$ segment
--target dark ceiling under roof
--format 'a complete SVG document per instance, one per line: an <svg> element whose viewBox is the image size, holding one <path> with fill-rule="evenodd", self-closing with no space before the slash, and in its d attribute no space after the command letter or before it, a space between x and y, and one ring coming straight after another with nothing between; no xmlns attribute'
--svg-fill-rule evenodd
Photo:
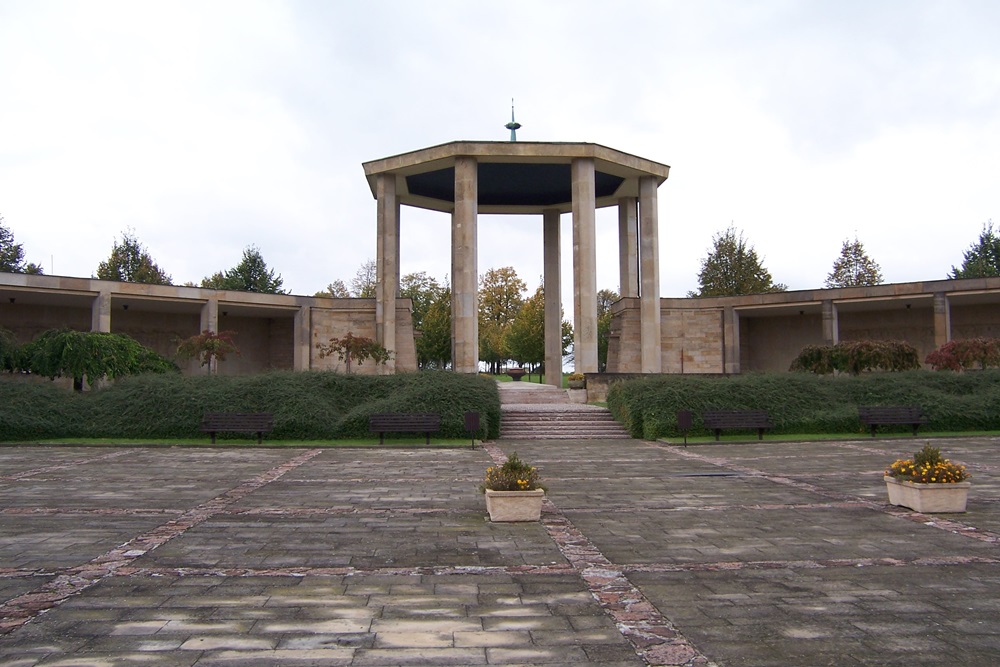
<svg viewBox="0 0 1000 667"><path fill-rule="evenodd" d="M571 164L495 163L482 162L478 164L478 204L482 206L555 206L572 201ZM407 188L411 194L443 201L454 202L455 187L453 166L443 169L406 176ZM597 171L595 175L596 198L613 196L625 179L621 177Z"/></svg>

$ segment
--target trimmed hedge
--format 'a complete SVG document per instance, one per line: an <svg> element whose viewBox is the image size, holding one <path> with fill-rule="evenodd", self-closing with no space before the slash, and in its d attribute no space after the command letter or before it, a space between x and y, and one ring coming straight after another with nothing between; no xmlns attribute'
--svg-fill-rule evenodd
<svg viewBox="0 0 1000 667"><path fill-rule="evenodd" d="M623 423L633 437L649 439L678 436L676 413L681 410L691 410L694 423L692 435L709 434L701 422L701 412L712 409L763 409L768 411L775 427L772 432L799 434L822 433L866 433L858 418L857 407L863 405L897 405L921 407L930 421L925 428L936 431L1000 430L1000 371L980 371L963 373L911 371L902 373L825 376L795 373L754 373L724 377L667 375L623 381L612 385L608 393L608 405L616 419Z"/></svg>
<svg viewBox="0 0 1000 667"><path fill-rule="evenodd" d="M0 384L0 440L7 441L81 437L104 438L202 438L199 427L203 414L210 411L273 412L276 424L270 438L287 440L309 440L347 438L369 438L368 416L381 412L436 412L442 414L442 437L469 437L464 428L464 412L477 410L481 415L479 438L495 438L499 436L500 403L495 381L477 376L442 372L426 372L385 376L346 375L330 372L299 372L283 371L251 376L206 376L146 375L119 379L108 388L77 394L48 383L25 383L7 379Z"/></svg>

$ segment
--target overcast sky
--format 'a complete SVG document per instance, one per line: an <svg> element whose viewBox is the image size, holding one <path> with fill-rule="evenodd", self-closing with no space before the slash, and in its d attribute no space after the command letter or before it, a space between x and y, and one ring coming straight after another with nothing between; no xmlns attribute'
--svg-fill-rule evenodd
<svg viewBox="0 0 1000 667"><path fill-rule="evenodd" d="M682 296L697 287L697 272L716 235L732 223L754 245L775 280L795 289L821 288L845 240L858 237L890 283L944 278L988 221L1000 216L1000 2L951 0L711 1L435 1L103 1L0 0L0 214L30 260L56 275L92 276L128 227L178 285L237 265L244 247L254 243L294 294L312 294L338 278L348 283L364 261L375 256L376 205L363 175L361 163L454 140L507 140L511 98L515 98L519 140L594 142L672 166L659 194L662 296ZM541 217L480 216L479 270L512 265L533 291L542 273ZM402 209L402 272L424 271L443 281L449 272L449 219L445 214ZM598 211L598 288L617 289L617 218L614 208ZM571 265L570 218L563 216L564 267Z"/></svg>

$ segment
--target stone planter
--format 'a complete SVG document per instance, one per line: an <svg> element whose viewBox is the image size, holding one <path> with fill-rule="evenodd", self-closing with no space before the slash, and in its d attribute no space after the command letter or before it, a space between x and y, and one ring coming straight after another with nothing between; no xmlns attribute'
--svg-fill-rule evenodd
<svg viewBox="0 0 1000 667"><path fill-rule="evenodd" d="M536 521L540 519L541 508L544 497L544 490L539 489L530 491L485 491L487 508L492 522L513 522Z"/></svg>
<svg viewBox="0 0 1000 667"><path fill-rule="evenodd" d="M585 389L585 380L568 380L567 382L568 388L573 389Z"/></svg>
<svg viewBox="0 0 1000 667"><path fill-rule="evenodd" d="M966 511L968 491L971 486L971 482L945 483L932 483L928 484L905 481L901 481L889 476L885 476L890 504L906 507L922 513L961 513Z"/></svg>

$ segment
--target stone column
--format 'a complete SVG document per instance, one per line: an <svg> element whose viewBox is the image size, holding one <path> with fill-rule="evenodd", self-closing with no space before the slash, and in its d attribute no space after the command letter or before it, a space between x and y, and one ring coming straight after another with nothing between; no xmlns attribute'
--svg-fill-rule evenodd
<svg viewBox="0 0 1000 667"><path fill-rule="evenodd" d="M741 350L740 339L739 314L733 307L725 307L723 311L724 343L723 341L724 374L739 374L741 370L740 352Z"/></svg>
<svg viewBox="0 0 1000 667"><path fill-rule="evenodd" d="M641 292L640 297L641 343L641 369L643 373L662 373L661 315L660 310L658 248L658 227L657 184L654 177L645 176L640 178L640 214L639 219Z"/></svg>
<svg viewBox="0 0 1000 667"><path fill-rule="evenodd" d="M462 156L455 159L455 206L452 218L452 357L453 369L460 373L477 373L479 369L478 320L477 220L478 210L478 166L475 158Z"/></svg>
<svg viewBox="0 0 1000 667"><path fill-rule="evenodd" d="M543 212L543 245L544 267L543 289L544 297L544 357L546 382L557 387L562 387L562 326L560 267L560 211L556 209L548 209Z"/></svg>
<svg viewBox="0 0 1000 667"><path fill-rule="evenodd" d="M595 166L593 158L578 158L573 160L571 167L573 232L574 286L574 363L576 372L593 373L598 371L597 340L596 238L596 205Z"/></svg>
<svg viewBox="0 0 1000 667"><path fill-rule="evenodd" d="M822 333L824 344L830 346L838 344L839 340L839 326L838 313L836 305L832 300L824 300L821 305L822 313Z"/></svg>
<svg viewBox="0 0 1000 667"><path fill-rule="evenodd" d="M619 199L618 209L619 217L619 246L620 286L619 293L621 298L634 297L639 297L639 269L638 265L639 257L639 249L637 243L638 207L639 199L632 197L624 197Z"/></svg>
<svg viewBox="0 0 1000 667"><path fill-rule="evenodd" d="M377 187L377 226L376 293L376 341L393 354L389 361L379 368L381 372L390 374L395 371L394 354L396 346L396 297L399 281L399 262L398 258L399 240L399 206L396 191L395 174L378 174Z"/></svg>
<svg viewBox="0 0 1000 667"><path fill-rule="evenodd" d="M218 298L211 298L201 307L200 320L200 329L198 333L208 330L217 333L219 330L219 305ZM218 371L218 361L213 355L207 371L211 374L216 374Z"/></svg>
<svg viewBox="0 0 1000 667"><path fill-rule="evenodd" d="M111 292L102 290L95 298L92 307L92 320L91 331L107 333L111 331Z"/></svg>
<svg viewBox="0 0 1000 667"><path fill-rule="evenodd" d="M294 318L293 327L293 369L299 371L311 370L311 307L303 305L299 309Z"/></svg>
<svg viewBox="0 0 1000 667"><path fill-rule="evenodd" d="M935 349L951 341L952 337L950 314L950 302L946 293L942 292L934 293L933 299L934 319L934 339Z"/></svg>

